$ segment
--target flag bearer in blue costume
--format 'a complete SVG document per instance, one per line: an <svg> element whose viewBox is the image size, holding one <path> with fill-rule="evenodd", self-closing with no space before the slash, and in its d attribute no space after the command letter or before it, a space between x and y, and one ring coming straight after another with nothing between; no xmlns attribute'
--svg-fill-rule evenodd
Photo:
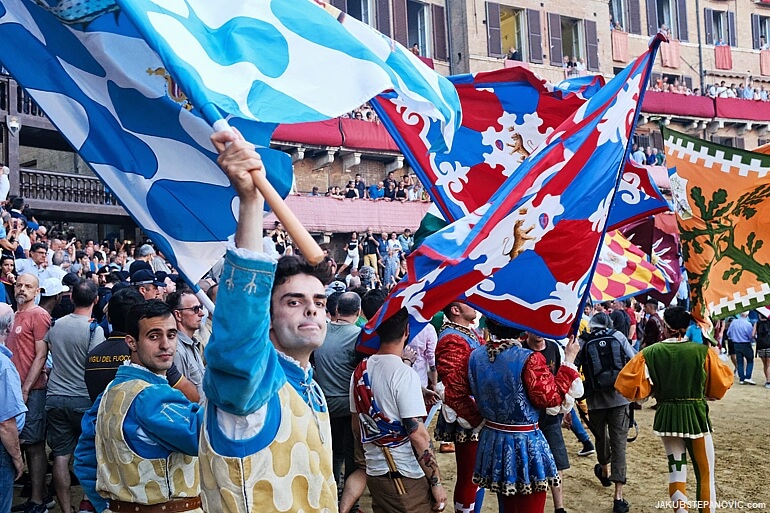
<svg viewBox="0 0 770 513"><path fill-rule="evenodd" d="M164 302L152 300L133 305L128 312L126 326L126 342L131 352L130 360L119 368L114 379L82 419L83 432L75 452L75 471L86 494L98 511L147 513L162 512L201 512L200 485L197 456L199 431L204 412L197 403L191 403L181 392L168 385L164 372L172 365L176 347L176 323L170 309Z"/></svg>
<svg viewBox="0 0 770 513"><path fill-rule="evenodd" d="M539 410L562 407L568 394L580 395L583 391L579 375L573 363L580 346L573 338L567 345L563 362L555 376L550 373L544 357L540 353L522 348L519 339L522 330L503 326L488 318L487 325L492 339L485 345L474 350L470 356L468 379L479 411L485 420L480 436L473 477L474 483L497 493L501 513L540 513L544 511L548 486L559 486L559 479L555 462L546 440L538 426Z"/></svg>
<svg viewBox="0 0 770 513"><path fill-rule="evenodd" d="M263 199L256 189L257 174L264 173L258 153L236 132L218 132L211 138L220 152L219 163L239 195L239 221L234 241L228 249L221 277L211 336L205 351L207 369L203 384L207 402L204 424L200 439L200 460L203 507L207 512L228 513L265 512L335 512L337 508L337 490L333 479L330 423L326 403L320 388L313 379L309 358L313 350L323 343L326 333L325 290L322 276L302 259L292 256L275 260L262 252L262 223Z"/></svg>

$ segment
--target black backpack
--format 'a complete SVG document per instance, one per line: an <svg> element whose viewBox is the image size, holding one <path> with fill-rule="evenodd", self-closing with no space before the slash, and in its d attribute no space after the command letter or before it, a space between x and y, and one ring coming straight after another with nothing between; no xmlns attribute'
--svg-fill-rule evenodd
<svg viewBox="0 0 770 513"><path fill-rule="evenodd" d="M617 330L609 329L591 333L581 349L580 360L585 379L584 386L587 396L593 392L614 390L614 384L621 370L629 360L620 341L614 335Z"/></svg>

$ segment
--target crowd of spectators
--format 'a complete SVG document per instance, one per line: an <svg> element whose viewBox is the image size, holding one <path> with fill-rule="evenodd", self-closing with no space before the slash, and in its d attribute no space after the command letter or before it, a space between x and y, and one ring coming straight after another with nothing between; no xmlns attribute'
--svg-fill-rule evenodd
<svg viewBox="0 0 770 513"><path fill-rule="evenodd" d="M363 105L359 107L348 113L342 115L341 118L346 118L362 120L377 123L379 123L379 119L370 104L368 102Z"/></svg>
<svg viewBox="0 0 770 513"><path fill-rule="evenodd" d="M648 90L656 92L663 92L688 96L707 96L711 98L732 98L759 101L768 101L768 90L764 84L758 84L748 78L744 83L737 83L733 82L728 85L725 80L706 85L703 92L698 88L691 89L685 84L676 79L672 82L659 77L655 81L650 84Z"/></svg>
<svg viewBox="0 0 770 513"><path fill-rule="evenodd" d="M308 196L323 196L338 199L363 199L375 201L397 201L401 202L414 201L421 201L426 202L430 201L427 191L415 175L404 174L400 180L396 180L394 172L389 172L384 180L367 186L360 174L356 174L354 180L349 180L345 187L335 186L329 186L325 194L322 194L317 186L313 187Z"/></svg>
<svg viewBox="0 0 770 513"><path fill-rule="evenodd" d="M632 147L632 151L630 158L635 162L641 165L654 166L660 166L665 164L665 155L663 151L653 147L649 146L645 148L634 143Z"/></svg>

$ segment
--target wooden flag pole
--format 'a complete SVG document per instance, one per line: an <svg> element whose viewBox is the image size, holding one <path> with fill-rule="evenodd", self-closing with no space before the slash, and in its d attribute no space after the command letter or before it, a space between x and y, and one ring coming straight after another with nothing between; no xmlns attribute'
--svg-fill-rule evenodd
<svg viewBox="0 0 770 513"><path fill-rule="evenodd" d="M323 251L310 234L301 223L265 176L260 174L257 179L257 187L267 203L299 249L306 261L312 265L316 265L322 262L324 258ZM215 131L230 130L230 126L225 119L219 119L212 124Z"/></svg>

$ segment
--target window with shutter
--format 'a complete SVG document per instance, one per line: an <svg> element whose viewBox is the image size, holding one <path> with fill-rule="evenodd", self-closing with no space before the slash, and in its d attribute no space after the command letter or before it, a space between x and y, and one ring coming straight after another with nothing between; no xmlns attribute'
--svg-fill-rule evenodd
<svg viewBox="0 0 770 513"><path fill-rule="evenodd" d="M688 76L684 76L683 75L682 80L686 88L690 89L692 92L692 77Z"/></svg>
<svg viewBox="0 0 770 513"><path fill-rule="evenodd" d="M391 27L390 4L390 0L377 0L376 7L376 27L379 32L389 37L392 35Z"/></svg>
<svg viewBox="0 0 770 513"><path fill-rule="evenodd" d="M392 0L393 14L393 24L394 28L393 39L405 46L409 48L408 35L407 4L407 0Z"/></svg>
<svg viewBox="0 0 770 513"><path fill-rule="evenodd" d="M347 12L347 0L331 0L330 4L344 12Z"/></svg>
<svg viewBox="0 0 770 513"><path fill-rule="evenodd" d="M679 40L685 42L689 41L688 35L687 12L687 0L677 0L677 12L676 16L677 20L677 33L676 35Z"/></svg>
<svg viewBox="0 0 770 513"><path fill-rule="evenodd" d="M432 15L434 48L433 57L439 60L448 60L448 55L446 33L446 29L445 10L443 6L435 5L432 6Z"/></svg>
<svg viewBox="0 0 770 513"><path fill-rule="evenodd" d="M528 40L529 46L529 62L541 64L543 63L542 41L542 32L540 15L540 11L530 9L526 9L529 38Z"/></svg>
<svg viewBox="0 0 770 513"><path fill-rule="evenodd" d="M548 13L548 24L550 47L549 53L550 59L550 64L556 66L562 66L564 57L563 58L561 19L560 14Z"/></svg>
<svg viewBox="0 0 770 513"><path fill-rule="evenodd" d="M759 15L755 14L751 14L752 40L752 49L760 49L761 45L760 40L761 35L760 30L760 19Z"/></svg>
<svg viewBox="0 0 770 513"><path fill-rule="evenodd" d="M745 149L745 139L742 137L736 137L735 140L735 147L739 149Z"/></svg>
<svg viewBox="0 0 770 513"><path fill-rule="evenodd" d="M709 8L704 8L704 25L705 43L710 45L714 45L713 14L713 10Z"/></svg>
<svg viewBox="0 0 770 513"><path fill-rule="evenodd" d="M587 70L598 72L599 68L598 42L597 27L596 22L591 20L584 20L586 40L587 52Z"/></svg>
<svg viewBox="0 0 770 513"><path fill-rule="evenodd" d="M500 32L500 6L498 3L486 2L486 16L488 47L488 55L492 57L502 57L502 46Z"/></svg>
<svg viewBox="0 0 770 513"><path fill-rule="evenodd" d="M735 19L735 13L731 11L727 12L728 37L727 41L729 45L733 47L737 47L737 37Z"/></svg>
<svg viewBox="0 0 770 513"><path fill-rule="evenodd" d="M663 151L664 145L662 134L659 130L655 130L650 133L650 142L652 147L656 148L660 151Z"/></svg>
<svg viewBox="0 0 770 513"><path fill-rule="evenodd" d="M657 9L657 5L656 0L646 0L647 17L648 29L648 35L652 36L657 34L659 26L658 20Z"/></svg>
<svg viewBox="0 0 770 513"><path fill-rule="evenodd" d="M640 0L628 0L628 5L629 23L627 29L629 33L642 35L641 24L641 15Z"/></svg>

